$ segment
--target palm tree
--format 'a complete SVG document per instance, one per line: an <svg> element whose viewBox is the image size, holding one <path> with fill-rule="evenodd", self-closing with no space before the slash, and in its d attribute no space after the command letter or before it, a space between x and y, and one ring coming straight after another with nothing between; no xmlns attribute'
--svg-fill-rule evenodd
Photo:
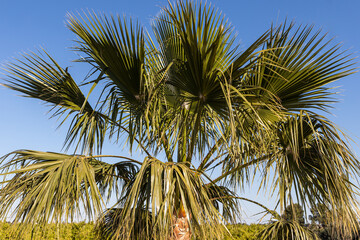
<svg viewBox="0 0 360 240"><path fill-rule="evenodd" d="M88 64L92 69L82 84L74 80L67 68L63 68L45 51L26 54L20 59L6 65L7 76L4 85L29 97L39 99L50 105L52 113L70 124L65 141L67 148L74 146L74 153L68 154L27 150L17 150L3 157L1 167L4 177L0 194L0 217L13 213L14 221L32 224L44 224L51 222L72 221L78 214L97 218L103 237L122 239L188 239L192 238L219 239L226 233L226 224L238 220L240 201L246 200L264 207L275 219L280 215L257 202L239 196L235 193L251 183L253 178L259 178L261 182L260 190L267 190L275 196L281 213L289 203L298 202L302 207L313 206L320 202L331 206L333 221L344 233L356 228L358 213L355 188L352 182L359 174L359 162L352 153L343 133L320 113L330 110L330 104L336 101L334 91L327 85L354 72L352 59L318 31L314 32L311 26L297 27L292 23L273 26L246 49L236 44L232 26L218 10L207 4L195 4L189 1L178 1L163 8L152 23L152 35L132 20L116 16L109 17L89 12L81 15L69 15L67 27L77 36L75 51L82 56L78 61ZM101 154L104 139L117 142L123 140L128 148L143 153L144 159L138 159L122 156ZM311 236L295 224L290 226L298 236ZM114 196L118 201L104 212L105 202ZM282 231L281 224L272 226L272 231ZM90 89L86 95L82 92L83 85L88 85ZM115 164L107 163L106 158L119 159ZM211 174L213 170L218 173L215 177Z"/></svg>

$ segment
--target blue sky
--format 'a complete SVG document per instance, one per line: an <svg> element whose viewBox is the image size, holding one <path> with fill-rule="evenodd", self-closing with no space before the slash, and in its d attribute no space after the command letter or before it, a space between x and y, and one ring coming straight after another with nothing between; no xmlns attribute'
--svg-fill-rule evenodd
<svg viewBox="0 0 360 240"><path fill-rule="evenodd" d="M75 12L89 9L110 14L125 14L136 19L150 31L150 21L167 2L163 0L130 0L119 0L115 1L107 0L98 1L93 0L31 1L19 0L15 1L1 0L0 5L0 64L4 64L21 53L35 51L41 47L45 48L63 67L70 66L69 70L80 82L83 78L84 69L76 63L70 62L78 57L68 48L75 44L71 41L76 38L65 26L67 12ZM211 2L227 16L238 34L238 39L244 47L248 46L258 37L267 30L272 22L279 23L286 19L295 21L299 24L308 25L314 24L316 29L322 29L324 33L328 33L329 38L334 37L334 43L342 42L344 50L349 49L355 56L359 56L360 44L360 1L334 0L304 0L300 1L282 0L253 0L241 1L215 0ZM48 151L61 151L67 128L57 129L58 123L55 119L49 120L48 108L38 101L19 97L17 93L0 86L0 156L17 149L30 149ZM359 143L360 130L358 126L360 114L359 107L360 102L359 83L360 74L355 74L340 81L336 84L341 91L339 95L340 103L336 104L331 119L345 130L355 141ZM121 146L109 144L104 149L105 154L123 154L128 151ZM250 205L244 205L247 214L244 219L251 222L259 218L251 216L258 210ZM263 196L256 196L256 191L249 190L242 195L257 199L266 204L269 200ZM360 152L354 142L353 147L359 156Z"/></svg>

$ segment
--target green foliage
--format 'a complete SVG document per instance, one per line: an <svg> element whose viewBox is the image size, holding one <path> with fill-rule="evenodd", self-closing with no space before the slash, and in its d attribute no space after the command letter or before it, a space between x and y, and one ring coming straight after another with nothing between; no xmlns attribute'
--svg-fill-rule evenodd
<svg viewBox="0 0 360 240"><path fill-rule="evenodd" d="M271 221L259 234L259 239L270 240L314 240L318 237L310 229L305 226L304 212L300 204L294 203L296 204L291 204L287 206L284 210L282 215L276 214L278 215L273 215L273 219Z"/></svg>
<svg viewBox="0 0 360 240"><path fill-rule="evenodd" d="M13 224L5 222L0 222L0 239L4 240L8 239L9 240L15 239L22 240L30 240L33 235L33 239L40 240L92 240L99 239L99 236L96 235L95 224L82 222L78 223L60 224L48 224L43 227L36 227L32 232L31 227L25 227L28 231L22 232L19 236L18 228L19 224ZM226 236L223 240L258 240L258 233L266 227L266 225L258 224L253 224L249 225L243 224L236 224L234 225L228 225L229 232L232 236Z"/></svg>
<svg viewBox="0 0 360 240"><path fill-rule="evenodd" d="M22 240L30 240L34 239L39 240L88 240L103 239L108 233L104 235L98 235L99 233L98 229L94 223L87 223L83 222L64 224L48 224L44 226L38 226L32 229L31 225L25 226L26 231L19 233L19 224L13 224L5 222L0 222L0 239L5 240L11 240L15 239ZM234 224L227 226L229 233L223 238L218 238L225 240L257 240L264 239L261 234L268 228L272 226L271 224ZM309 226L307 231L314 232L320 240L335 240L340 238L331 235L331 229L324 228L319 225L314 224ZM114 217L109 217L107 221L113 221ZM291 237L279 238L276 239L291 239ZM356 236L353 238L346 238L356 240ZM116 228L111 230L116 232ZM112 229L103 229L106 231Z"/></svg>
<svg viewBox="0 0 360 240"><path fill-rule="evenodd" d="M0 222L0 239L5 240L7 239L10 240L16 239L21 240L30 240L34 239L39 240L91 240L95 239L94 227L94 223L88 223L82 222L78 223L58 224L47 224L43 226L35 226L34 228L30 225L22 226L25 224L13 224L5 222ZM19 232L19 228L25 229L25 231Z"/></svg>
<svg viewBox="0 0 360 240"><path fill-rule="evenodd" d="M354 233L352 237L347 236L341 231L337 228L332 219L332 212L328 206L324 204L318 203L310 209L312 215L309 216L311 223L308 228L313 232L322 240L331 240L344 239L355 240L359 239L360 234L358 230L360 225L357 225L357 228L354 229Z"/></svg>
<svg viewBox="0 0 360 240"><path fill-rule="evenodd" d="M304 211L300 205L298 204L294 204L292 205L288 205L285 209L284 213L281 217L286 221L290 221L292 220L296 221L301 225L303 226L305 224Z"/></svg>
<svg viewBox="0 0 360 240"><path fill-rule="evenodd" d="M261 231L259 235L261 240L316 240L318 239L316 235L310 230L304 226L299 223L299 222L294 220L290 220L288 221L284 219L279 219L281 220L275 221L267 225L265 229Z"/></svg>
<svg viewBox="0 0 360 240"><path fill-rule="evenodd" d="M229 225L228 227L229 231L231 234L231 236L227 236L226 235L225 240L258 240L259 238L259 234L266 226L267 225L257 224L253 224L249 225L243 224L238 224L234 225Z"/></svg>

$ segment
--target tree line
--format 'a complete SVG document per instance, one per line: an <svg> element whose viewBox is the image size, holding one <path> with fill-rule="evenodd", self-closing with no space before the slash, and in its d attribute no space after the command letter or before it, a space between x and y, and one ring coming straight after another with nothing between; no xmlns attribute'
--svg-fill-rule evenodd
<svg viewBox="0 0 360 240"><path fill-rule="evenodd" d="M59 240L88 240L101 239L102 234L97 225L92 222L88 223L84 222L40 225L34 228L32 225L26 226L20 224L5 222L0 222L0 239L9 239L30 240L34 239ZM306 222L305 213L300 204L293 204L286 207L281 217L280 221L284 221L284 226L295 222L311 233L314 239L325 240L335 240L339 239L348 240L355 240L360 238L359 234L355 234L350 238L345 236L341 236L332 223L330 216L331 213L324 204L317 204L317 206L310 209L311 215L309 215L310 224ZM227 226L229 233L223 236L223 240L258 240L263 239L269 229L271 229L273 224L279 221L271 221L266 224L232 224ZM278 231L276 236L272 239L284 239L291 240L297 237L285 229L282 231Z"/></svg>

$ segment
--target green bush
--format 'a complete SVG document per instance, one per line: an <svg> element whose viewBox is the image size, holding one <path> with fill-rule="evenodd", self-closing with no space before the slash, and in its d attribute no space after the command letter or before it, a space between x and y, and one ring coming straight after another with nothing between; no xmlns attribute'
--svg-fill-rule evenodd
<svg viewBox="0 0 360 240"><path fill-rule="evenodd" d="M94 223L89 223L81 222L77 223L59 224L60 225L53 224L49 224L45 227L35 227L33 230L30 225L26 226L19 224L13 224L5 222L0 222L0 240L12 240L16 239L21 240L32 240L30 239L43 240L92 240L96 239L95 234L94 227ZM230 232L233 237L227 236L226 235L225 240L255 240L259 232L265 228L265 225L255 224L248 225L244 224L237 224L235 225L229 225L228 227ZM26 229L20 233L19 231L21 228Z"/></svg>
<svg viewBox="0 0 360 240"><path fill-rule="evenodd" d="M49 224L45 227L39 227L31 228L31 225L26 226L19 224L13 224L5 222L0 222L0 239L3 240L11 239L12 240L16 239L21 240L29 240L33 239L40 240L44 239L49 240L88 240L95 239L94 234L94 224L82 222L78 223L58 224ZM21 228L24 231L20 231Z"/></svg>
<svg viewBox="0 0 360 240"><path fill-rule="evenodd" d="M228 228L233 238L232 238L229 236L225 237L225 240L229 240L233 239L238 240L253 240L258 239L257 236L258 233L266 227L266 225L256 224L247 225L245 224L238 224L234 225L229 225Z"/></svg>
<svg viewBox="0 0 360 240"><path fill-rule="evenodd" d="M36 227L33 229L29 226L25 226L25 230L20 233L19 230L25 225L17 224L13 224L5 222L0 222L0 240L30 240L32 239L41 240L93 240L97 239L95 236L94 224L82 222L77 223L59 224L60 225L53 224L49 224L45 227ZM267 225L259 224L253 224L249 225L245 224L227 225L231 235L225 236L224 240L259 240L258 234L265 229ZM319 230L315 231L311 228L315 226L311 225L309 230L313 230L321 239L332 239L330 238L323 238L324 233Z"/></svg>

